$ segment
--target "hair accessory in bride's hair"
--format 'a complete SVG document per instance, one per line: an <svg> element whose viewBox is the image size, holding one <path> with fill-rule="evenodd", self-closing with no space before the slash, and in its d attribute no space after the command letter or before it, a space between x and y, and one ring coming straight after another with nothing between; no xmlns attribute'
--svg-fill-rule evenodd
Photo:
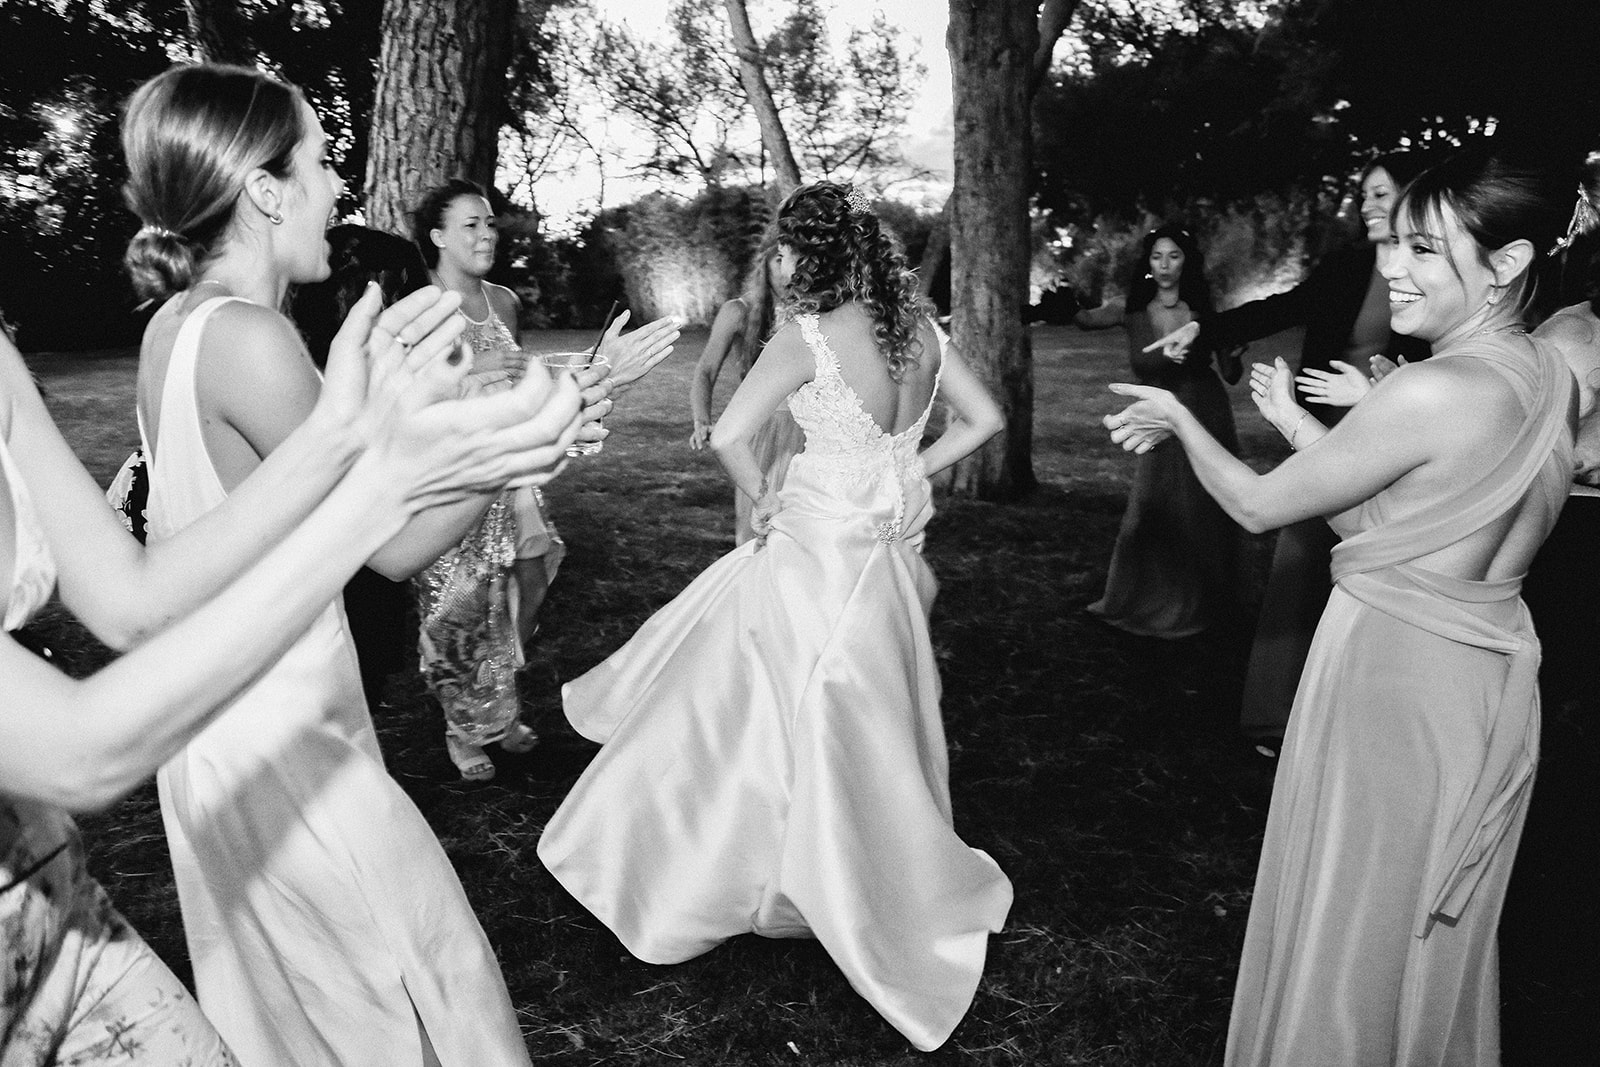
<svg viewBox="0 0 1600 1067"><path fill-rule="evenodd" d="M854 214L863 214L871 211L871 200L863 190L856 186L852 185L846 197L846 203L849 210Z"/></svg>
<svg viewBox="0 0 1600 1067"><path fill-rule="evenodd" d="M1580 183L1576 203L1565 235L1555 242L1548 255L1553 256L1569 248L1577 237L1594 229L1600 224L1600 217L1584 186Z"/></svg>

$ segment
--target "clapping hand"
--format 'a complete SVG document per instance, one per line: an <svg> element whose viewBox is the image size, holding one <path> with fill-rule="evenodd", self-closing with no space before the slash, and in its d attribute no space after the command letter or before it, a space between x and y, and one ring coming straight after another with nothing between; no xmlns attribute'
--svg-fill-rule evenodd
<svg viewBox="0 0 1600 1067"><path fill-rule="evenodd" d="M602 337L596 352L610 361L610 378L615 386L628 385L642 377L670 354L680 333L681 321L674 316L665 316L646 324L625 337L621 336L621 330L631 313L625 309L614 320Z"/></svg>
<svg viewBox="0 0 1600 1067"><path fill-rule="evenodd" d="M1181 406L1174 395L1169 391L1153 387L1115 382L1109 388L1117 394L1133 398L1135 402L1116 414L1103 417L1103 425L1109 430L1112 441L1127 451L1142 454L1173 435L1177 411Z"/></svg>
<svg viewBox="0 0 1600 1067"><path fill-rule="evenodd" d="M1144 347L1142 351L1151 352L1159 349L1165 358L1180 363L1186 359L1190 348L1198 337L1200 332L1200 325L1198 321L1192 321Z"/></svg>
<svg viewBox="0 0 1600 1067"><path fill-rule="evenodd" d="M1335 373L1309 367L1295 378L1295 384L1312 400L1333 407L1352 407L1371 390L1373 383L1357 368L1342 361L1335 360L1329 362Z"/></svg>
<svg viewBox="0 0 1600 1067"><path fill-rule="evenodd" d="M1270 364L1258 362L1252 365L1250 383L1252 398L1258 409L1267 420L1281 430L1295 421L1304 411L1295 401L1292 386L1292 375L1286 362L1280 356Z"/></svg>
<svg viewBox="0 0 1600 1067"><path fill-rule="evenodd" d="M1382 354L1374 354L1369 361L1373 382L1381 381L1386 376L1407 363L1406 358L1402 355L1395 361Z"/></svg>
<svg viewBox="0 0 1600 1067"><path fill-rule="evenodd" d="M350 311L331 344L322 387L314 415L340 427L354 427L365 438L402 391L419 386L436 400L456 396L471 365L470 354L459 342L465 325L455 313L461 298L429 285L383 309L381 288L372 282Z"/></svg>

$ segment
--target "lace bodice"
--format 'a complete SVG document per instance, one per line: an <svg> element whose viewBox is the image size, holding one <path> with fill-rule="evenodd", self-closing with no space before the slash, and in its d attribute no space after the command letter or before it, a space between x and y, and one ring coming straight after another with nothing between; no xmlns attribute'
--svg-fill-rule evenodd
<svg viewBox="0 0 1600 1067"><path fill-rule="evenodd" d="M9 487L15 519L14 558L10 586L5 592L4 629L13 630L23 625L48 599L55 585L56 573L55 564L41 531L20 472L15 465L4 437L0 435L0 465L4 470L6 483Z"/></svg>
<svg viewBox="0 0 1600 1067"><path fill-rule="evenodd" d="M878 426L841 373L838 360L821 328L817 314L806 314L796 320L815 360L815 377L796 390L788 400L790 412L805 434L807 465L813 467L825 483L840 487L873 479L885 479L896 499L894 519L884 524L879 540L892 540L899 537L905 516L905 482L924 480L918 452L922 434L933 409L943 366L936 372L935 387L925 409L913 423L898 434L888 434Z"/></svg>

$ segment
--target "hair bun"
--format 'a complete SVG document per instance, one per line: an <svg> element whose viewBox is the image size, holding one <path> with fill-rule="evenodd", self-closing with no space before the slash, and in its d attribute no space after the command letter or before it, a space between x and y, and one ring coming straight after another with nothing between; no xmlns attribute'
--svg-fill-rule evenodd
<svg viewBox="0 0 1600 1067"><path fill-rule="evenodd" d="M124 255L124 263L137 294L148 299L163 298L187 288L192 284L196 270L196 259L194 245L177 232L155 225L145 225L133 236Z"/></svg>

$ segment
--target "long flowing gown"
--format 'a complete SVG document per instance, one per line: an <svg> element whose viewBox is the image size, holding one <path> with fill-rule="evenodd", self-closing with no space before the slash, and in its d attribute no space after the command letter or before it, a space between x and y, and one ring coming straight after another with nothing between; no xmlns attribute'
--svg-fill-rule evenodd
<svg viewBox="0 0 1600 1067"><path fill-rule="evenodd" d="M1229 617L1237 605L1240 529L1202 487L1179 441L1167 439L1137 458L1134 480L1112 554L1104 594L1087 609L1118 629L1140 636L1174 639L1194 635ZM1208 351L1193 350L1182 365L1144 349L1156 339L1148 311L1129 311L1125 318L1132 368L1141 382L1171 390L1217 440L1235 454L1238 446L1230 402Z"/></svg>
<svg viewBox="0 0 1600 1067"><path fill-rule="evenodd" d="M527 1052L496 960L447 857L420 813L386 771L361 689L355 655L339 603L335 599L282 659L159 771L161 805L200 1003L243 1063L399 1066L422 1062L419 1021L445 1064L526 1064ZM197 307L179 329L164 382L156 448L140 429L150 466L149 523L152 542L168 538L223 502L227 495L206 450L195 399L196 364L204 321L227 297Z"/></svg>
<svg viewBox="0 0 1600 1067"><path fill-rule="evenodd" d="M1481 359L1506 377L1524 406L1527 419L1503 459L1474 485L1397 516L1387 489L1349 513L1357 529L1333 551L1334 590L1312 645L1278 769L1235 995L1226 1060L1230 1067L1302 1064L1324 1067L1487 1067L1500 1061L1496 929L1532 783L1539 738L1538 641L1520 595L1521 577L1477 582L1430 571L1413 562L1527 507L1549 531L1564 503L1573 468L1567 416L1572 377L1557 352L1532 339L1484 336L1446 358Z"/></svg>
<svg viewBox="0 0 1600 1067"><path fill-rule="evenodd" d="M932 498L916 452L928 411L899 436L882 433L845 382L815 315L799 320L816 360L816 375L789 398L807 445L793 460L765 546L750 541L713 564L612 657L565 688L565 710L578 732L604 746L548 824L538 854L557 879L644 961L669 964L693 957L740 933L819 939L856 990L921 1050L941 1045L972 1003L991 933L1000 931L1011 902L1011 884L989 856L964 844L953 830L939 681L927 623L936 583L920 552Z"/></svg>
<svg viewBox="0 0 1600 1067"><path fill-rule="evenodd" d="M83 843L69 814L49 804L0 794L0 1067L48 1067L54 1065L188 1064L192 1067L228 1067L234 1060L187 990L119 914L100 885L88 874ZM56 578L55 563L37 523L23 480L0 433L0 463L15 514L12 569L0 599L5 630L20 628L49 598Z"/></svg>

